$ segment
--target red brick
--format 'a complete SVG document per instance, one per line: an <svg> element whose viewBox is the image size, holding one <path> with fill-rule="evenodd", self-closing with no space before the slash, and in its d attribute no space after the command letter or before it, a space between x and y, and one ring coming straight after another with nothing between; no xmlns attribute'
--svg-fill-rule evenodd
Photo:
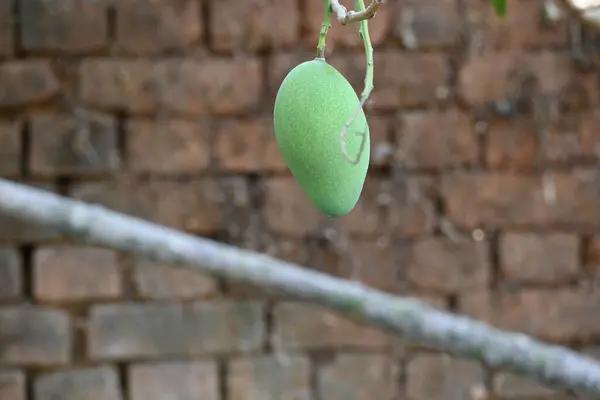
<svg viewBox="0 0 600 400"><path fill-rule="evenodd" d="M444 48L458 45L461 38L461 21L456 2L449 0L438 1L434 0L411 0L407 2L393 4L397 10L394 27L394 36L399 39L406 48L415 49Z"/></svg>
<svg viewBox="0 0 600 400"><path fill-rule="evenodd" d="M113 2L116 10L116 36L115 47L118 51L138 55L154 55L164 52L181 51L202 39L202 20L203 16L199 2L194 0L126 0Z"/></svg>
<svg viewBox="0 0 600 400"><path fill-rule="evenodd" d="M268 179L265 183L265 194L264 207L263 211L268 228L275 233L302 236L317 232L325 217L320 214L296 181L291 177L280 177Z"/></svg>
<svg viewBox="0 0 600 400"><path fill-rule="evenodd" d="M433 189L437 187L436 181L427 176L406 176L399 174L394 176L391 185L388 198L385 200L389 202L390 215L387 223L389 228L398 236L404 238L414 237L432 232L438 224L438 218L435 207L435 202L437 195Z"/></svg>
<svg viewBox="0 0 600 400"><path fill-rule="evenodd" d="M505 279L509 281L549 283L556 283L571 279L576 276L579 270L579 238L573 234L549 233L542 234L526 233L506 233L501 236L499 246L501 268Z"/></svg>
<svg viewBox="0 0 600 400"><path fill-rule="evenodd" d="M362 48L363 44L362 40L358 33L359 24L353 23L343 27L337 20L335 14L332 14L332 25L328 32L327 41L326 54L332 54L337 47L354 48ZM303 11L303 16L302 20L305 32L304 42L311 50L316 48L323 19L325 9L324 2L317 0L302 1ZM393 11L392 6L387 6L380 7L375 17L369 21L369 33L373 47L377 47L385 42L391 28ZM356 9L353 2L344 3L351 11Z"/></svg>
<svg viewBox="0 0 600 400"><path fill-rule="evenodd" d="M22 260L18 251L13 248L4 247L0 249L0 300L9 300L17 298L21 295L23 285L22 266Z"/></svg>
<svg viewBox="0 0 600 400"><path fill-rule="evenodd" d="M398 161L410 168L442 168L462 166L477 163L479 156L478 141L469 119L465 113L457 110L450 111L418 112L403 113L399 118L399 122L396 126L396 139L400 154L397 153Z"/></svg>
<svg viewBox="0 0 600 400"><path fill-rule="evenodd" d="M0 373L0 398L7 400L26 400L26 380L25 375L23 372L15 370L6 370L1 372Z"/></svg>
<svg viewBox="0 0 600 400"><path fill-rule="evenodd" d="M474 51L506 49L522 49L547 47L562 47L567 46L569 38L568 29L568 18L555 22L550 26L544 25L542 17L542 8L546 3L542 0L518 0L511 3L511 11L503 18L498 18L493 8L488 3L477 0L467 0L464 5L467 11L467 23L469 46Z"/></svg>
<svg viewBox="0 0 600 400"><path fill-rule="evenodd" d="M298 51L294 52L277 52L269 57L267 63L269 71L269 79L267 83L269 90L269 98L271 102L268 107L273 107L277 92L287 74L296 66L302 62L311 60L315 57L315 53L307 51Z"/></svg>
<svg viewBox="0 0 600 400"><path fill-rule="evenodd" d="M121 162L118 152L117 125L116 120L110 115L82 112L73 116L62 114L53 114L47 113L33 115L30 119L30 138L31 148L29 156L29 165L32 173L42 176L53 176L67 174L71 175L110 172L116 171L119 167Z"/></svg>
<svg viewBox="0 0 600 400"><path fill-rule="evenodd" d="M29 243L48 240L55 239L59 236L57 230L48 228L40 228L39 225L31 223L26 223L21 219L0 213L0 241L28 242ZM54 185L47 183L20 182L33 187L55 193L57 188Z"/></svg>
<svg viewBox="0 0 600 400"><path fill-rule="evenodd" d="M504 398L543 398L545 399L557 393L556 391L543 385L531 378L504 372L500 372L494 376L493 381L494 393Z"/></svg>
<svg viewBox="0 0 600 400"><path fill-rule="evenodd" d="M212 233L219 229L223 214L224 203L226 199L220 187L215 181L207 179L173 180L156 180L146 181L124 178L113 180L76 184L71 191L71 196L84 201L100 204L117 211L180 229L206 234Z"/></svg>
<svg viewBox="0 0 600 400"><path fill-rule="evenodd" d="M575 170L568 172L558 172L544 177L511 173L477 173L459 172L447 174L443 180L443 189L448 216L452 222L467 228L475 228L483 225L493 227L513 225L542 225L549 224L569 226L593 227L600 223L600 218L595 190L600 183L600 174L593 170Z"/></svg>
<svg viewBox="0 0 600 400"><path fill-rule="evenodd" d="M579 140L575 140L577 149L580 151L583 156L597 162L600 158L600 132L598 129L600 122L600 111L596 110L592 110L581 115L580 135Z"/></svg>
<svg viewBox="0 0 600 400"><path fill-rule="evenodd" d="M479 288L485 288L490 278L491 270L489 255L489 243L469 241L455 243L447 237L432 237L419 240L413 245L410 258L407 266L408 270L408 276L418 288L450 294L460 292L466 292Z"/></svg>
<svg viewBox="0 0 600 400"><path fill-rule="evenodd" d="M80 98L87 105L106 109L121 110L136 114L166 113L170 116L179 114L190 115L226 115L244 113L252 110L260 103L262 83L260 63L257 59L241 59L237 60L217 59L208 59L201 61L181 59L173 59L157 62L145 60L88 59L80 65Z"/></svg>
<svg viewBox="0 0 600 400"><path fill-rule="evenodd" d="M266 170L287 171L287 166L278 147L273 128L272 118L260 118L237 120L227 120L222 122L216 131L216 156L220 169L229 172L254 172Z"/></svg>
<svg viewBox="0 0 600 400"><path fill-rule="evenodd" d="M396 371L391 357L387 355L342 353L335 356L332 362L320 367L317 378L317 390L319 394L319 398L335 400L360 400L368 398L387 399L394 399L397 392L396 381Z"/></svg>
<svg viewBox="0 0 600 400"><path fill-rule="evenodd" d="M243 50L251 50L278 49L290 47L298 40L300 17L296 1L292 0L269 1L263 2L244 2L240 3L235 0L209 0L211 48L218 51L237 52Z"/></svg>
<svg viewBox="0 0 600 400"><path fill-rule="evenodd" d="M135 261L134 272L134 283L138 293L142 298L157 299L184 299L204 297L216 294L218 290L217 282L212 278L208 276L189 269L181 268L173 268L172 266L144 259L139 259Z"/></svg>
<svg viewBox="0 0 600 400"><path fill-rule="evenodd" d="M129 396L130 400L162 400L167 398L220 400L217 363L210 361L174 361L170 362L139 364L130 365L128 372Z"/></svg>
<svg viewBox="0 0 600 400"><path fill-rule="evenodd" d="M128 167L134 172L166 174L196 173L205 171L209 166L211 159L211 146L212 128L209 120L189 121L178 119L162 120L141 119L129 119L126 124Z"/></svg>
<svg viewBox="0 0 600 400"><path fill-rule="evenodd" d="M442 400L477 399L476 394L485 389L485 372L481 366L473 362L451 358L444 354L418 354L409 360L406 373L408 398L412 400Z"/></svg>
<svg viewBox="0 0 600 400"><path fill-rule="evenodd" d="M0 176L5 177L15 177L21 174L21 160L22 132L21 134L22 124L20 121L16 121L0 120Z"/></svg>
<svg viewBox="0 0 600 400"><path fill-rule="evenodd" d="M79 369L71 369L53 372L44 373L35 378L33 385L33 392L36 400L50 400L58 398L62 400L120 400L124 398L119 383L119 377L117 371L114 367L106 366L95 366L93 367L83 367Z"/></svg>
<svg viewBox="0 0 600 400"><path fill-rule="evenodd" d="M582 261L587 272L595 278L600 276L600 236L595 235L590 238L590 240L584 243L583 252L583 259Z"/></svg>
<svg viewBox="0 0 600 400"><path fill-rule="evenodd" d="M382 211L384 207L384 197L389 186L389 182L372 175L367 175L361 195L354 209L349 213L337 221L342 234L372 236L378 233L383 222L384 215Z"/></svg>
<svg viewBox="0 0 600 400"><path fill-rule="evenodd" d="M538 53L529 54L512 51L501 52L477 55L472 55L463 65L458 74L458 93L468 103L472 105L488 102L497 101L518 97L524 93L523 88L531 83L532 78L536 83L536 91L541 94L559 95L576 82L571 72L571 67L569 59L564 53L547 51Z"/></svg>
<svg viewBox="0 0 600 400"><path fill-rule="evenodd" d="M68 0L53 1L39 0L30 0L19 3L20 19L20 28L21 44L26 51L54 51L73 54L94 51L102 48L108 44L108 24L106 20L106 1Z"/></svg>
<svg viewBox="0 0 600 400"><path fill-rule="evenodd" d="M30 61L11 61L0 64L0 108L7 107L16 107L48 100L57 94L60 88L58 80L47 61L41 61L34 60Z"/></svg>
<svg viewBox="0 0 600 400"><path fill-rule="evenodd" d="M275 236L266 238L265 253L273 257L286 261L303 265L308 265L311 252L308 244L305 240L291 238L287 238Z"/></svg>
<svg viewBox="0 0 600 400"><path fill-rule="evenodd" d="M271 343L275 349L314 349L347 347L354 348L389 348L394 338L376 329L357 323L326 309L302 303L283 302L276 305L273 311L273 318L274 328L271 337Z"/></svg>
<svg viewBox="0 0 600 400"><path fill-rule="evenodd" d="M431 106L445 99L449 90L446 80L446 61L443 54L429 53L402 53L387 51L379 53L375 62L374 73L374 89L372 97L374 110L395 110L399 108L407 108Z"/></svg>
<svg viewBox="0 0 600 400"><path fill-rule="evenodd" d="M389 164L395 151L394 141L392 139L392 119L385 116L374 116L368 116L371 145L370 164L374 166L380 166Z"/></svg>
<svg viewBox="0 0 600 400"><path fill-rule="evenodd" d="M535 123L532 119L518 118L516 119L496 121L490 126L486 136L485 157L487 165L492 168L513 169L522 169L531 168L535 163L539 148L538 140Z"/></svg>
<svg viewBox="0 0 600 400"><path fill-rule="evenodd" d="M0 350L0 365L49 366L55 366L69 364L71 357L72 336L70 329L70 318L65 312L52 308L27 305L7 306L0 308Z"/></svg>
<svg viewBox="0 0 600 400"><path fill-rule="evenodd" d="M371 287L390 292L398 292L400 285L401 271L402 267L399 262L398 250L392 245L386 242L354 240L350 239L343 242L339 248L332 244L313 250L313 257L310 266L322 272L335 276L361 282Z"/></svg>
<svg viewBox="0 0 600 400"><path fill-rule="evenodd" d="M228 378L227 383L229 399L234 400L275 399L311 399L311 378L310 361L301 355L273 354L242 359L238 358L228 362Z"/></svg>
<svg viewBox="0 0 600 400"><path fill-rule="evenodd" d="M595 317L600 299L600 291L574 288L562 289L532 289L515 292L498 293L494 296L488 292L472 292L463 296L460 300L460 310L470 316L489 323L498 328L522 332L545 340L562 342L576 340L587 340L591 337L595 337L600 331L600 322Z"/></svg>
<svg viewBox="0 0 600 400"><path fill-rule="evenodd" d="M56 302L90 300L118 298L122 293L122 279L121 272L118 262L118 254L113 251L101 248L63 246L59 245L36 248L33 259L34 265L34 275L33 284L35 297L41 302Z"/></svg>
<svg viewBox="0 0 600 400"><path fill-rule="evenodd" d="M547 165L552 165L561 166L588 159L597 161L600 151L597 151L598 144L595 143L594 132L591 136L587 136L588 131L586 131L585 124L587 120L586 116L582 117L580 125L579 114L571 114L562 115L560 120L554 122L547 127L539 139L540 161Z"/></svg>
<svg viewBox="0 0 600 400"><path fill-rule="evenodd" d="M7 0L0 2L0 57L11 57L14 53L14 29L15 23L14 16L12 13L14 0Z"/></svg>
<svg viewBox="0 0 600 400"><path fill-rule="evenodd" d="M265 339L265 327L263 321L263 307L260 302L216 301L214 302L199 302L183 304L127 304L99 305L92 308L90 315L88 343L88 354L93 360L104 359L154 358L160 357L193 356L222 353L252 352L261 348Z"/></svg>

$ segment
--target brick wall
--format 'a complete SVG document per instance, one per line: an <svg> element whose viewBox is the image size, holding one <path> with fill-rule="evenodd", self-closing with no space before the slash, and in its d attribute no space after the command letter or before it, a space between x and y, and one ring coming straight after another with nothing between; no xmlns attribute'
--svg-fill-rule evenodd
<svg viewBox="0 0 600 400"><path fill-rule="evenodd" d="M235 1L229 0L5 0L0 1L0 175L202 235L292 260L335 275L359 280L387 291L418 296L434 306L469 314L497 325L599 354L594 345L600 337L600 293L594 284L600 271L600 168L600 108L597 73L584 64L593 62L594 38L589 31L575 47L568 20L545 28L539 21L540 0L514 0L508 20L499 23L485 0L406 0L388 3L370 25L376 49L375 88L369 112L373 144L372 165L360 203L349 216L330 222L318 214L289 175L273 140L271 115L274 95L287 70L313 55L322 12L322 0ZM389 336L314 307L271 298L259 291L99 249L59 241L57 233L0 217L0 399L5 400L157 400L166 398L220 400L297 399L468 399L490 392L507 399L569 398L522 378L492 371ZM328 59L361 91L364 58L355 28L334 25L330 34Z"/></svg>

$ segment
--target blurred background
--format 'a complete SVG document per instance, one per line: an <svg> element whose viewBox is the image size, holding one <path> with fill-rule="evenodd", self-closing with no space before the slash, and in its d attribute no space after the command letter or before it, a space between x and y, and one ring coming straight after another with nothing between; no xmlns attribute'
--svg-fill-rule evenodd
<svg viewBox="0 0 600 400"><path fill-rule="evenodd" d="M314 57L324 0L0 0L0 175L220 241L255 250L397 294L417 296L430 304L600 356L600 291L597 286L600 270L600 97L597 58L600 42L594 27L584 26L561 3L539 0L511 0L507 19L499 20L487 0L388 0L369 27L375 48L375 89L368 107L372 145L371 166L360 202L350 214L336 221L322 217L304 195L282 161L272 132L272 109L277 88L291 67ZM2 216L0 220L0 400L314 400L559 399L582 398L541 386L532 381L458 359L349 321L322 309L271 297L263 292L106 250L61 241L57 232L42 230ZM364 53L356 25L344 27L334 22L328 38L327 58L361 92L365 67Z"/></svg>

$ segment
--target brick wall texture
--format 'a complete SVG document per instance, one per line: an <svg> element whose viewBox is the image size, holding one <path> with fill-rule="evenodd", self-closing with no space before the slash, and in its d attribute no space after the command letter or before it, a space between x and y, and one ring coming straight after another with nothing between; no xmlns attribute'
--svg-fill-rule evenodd
<svg viewBox="0 0 600 400"><path fill-rule="evenodd" d="M417 296L436 307L468 315L600 356L600 221L600 84L594 56L599 42L589 28L580 29L573 18L547 25L540 16L542 0L513 0L507 20L499 22L486 0L390 0L370 25L375 50L375 88L369 110L372 139L372 164L360 203L348 216L331 222L319 214L300 191L278 153L272 130L273 98L285 74L299 62L313 58L323 7L323 0L1 0L0 5L0 175L228 243L261 251L390 292ZM58 232L37 229L5 216L0 218L0 399L5 400L291 400L569 399L568 394L392 337L313 306L270 297L261 291L101 249L60 240ZM364 54L355 27L335 24L329 34L328 60L344 73L358 91L363 90Z"/></svg>

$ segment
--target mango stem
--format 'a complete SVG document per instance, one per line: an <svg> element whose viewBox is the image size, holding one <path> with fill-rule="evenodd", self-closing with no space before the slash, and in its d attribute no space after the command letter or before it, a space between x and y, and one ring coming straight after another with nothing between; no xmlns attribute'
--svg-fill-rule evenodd
<svg viewBox="0 0 600 400"><path fill-rule="evenodd" d="M359 163L366 144L367 136L367 127L361 132L356 132L357 135L362 135L361 144L357 155L354 159L350 157L346 148L346 138L350 126L356 118L368 99L374 87L374 71L373 49L369 34L368 19L360 20L359 33L363 41L365 51L366 65L366 69L364 82L364 86L359 105L350 119L346 123L343 128L340 137L340 142L341 150L344 156L349 163L355 165ZM356 6L358 13L362 13L366 10L364 0L356 0ZM372 0L373 4L378 0Z"/></svg>
<svg viewBox="0 0 600 400"><path fill-rule="evenodd" d="M317 47L317 51L316 58L321 59L325 59L326 38L328 31L331 26L331 0L325 0L325 9L323 21L320 31Z"/></svg>

